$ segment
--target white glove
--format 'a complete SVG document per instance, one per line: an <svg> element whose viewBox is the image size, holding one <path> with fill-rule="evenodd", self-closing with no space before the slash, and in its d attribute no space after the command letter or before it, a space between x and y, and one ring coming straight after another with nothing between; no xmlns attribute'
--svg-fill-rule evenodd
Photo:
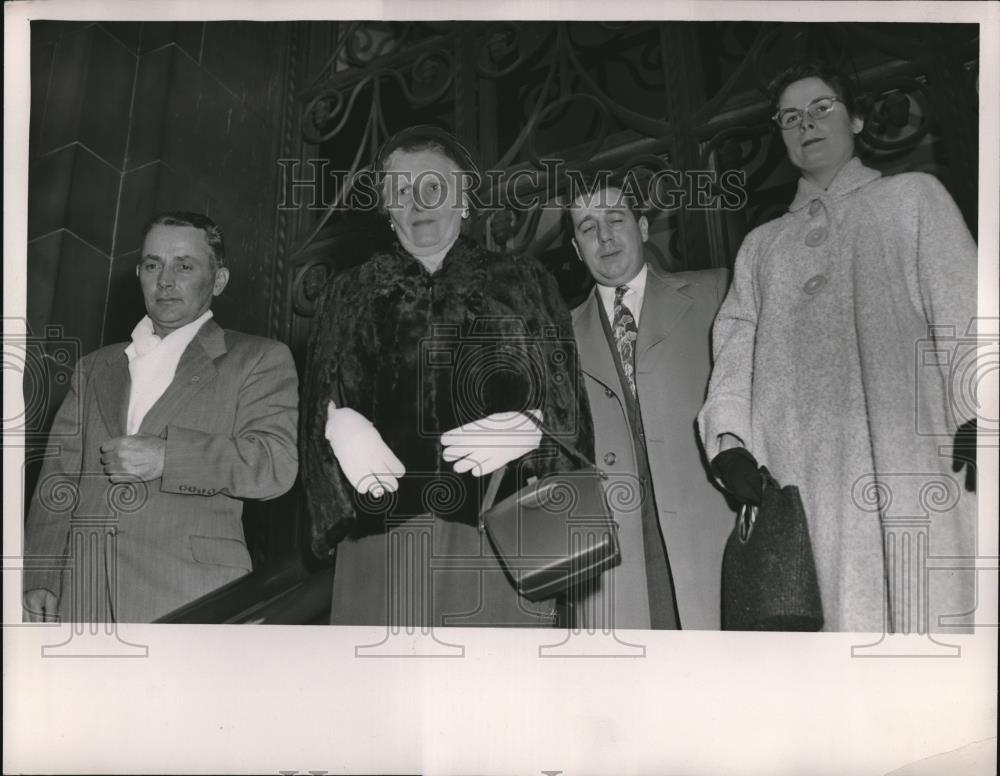
<svg viewBox="0 0 1000 776"><path fill-rule="evenodd" d="M441 442L444 447L443 456L445 461L455 461L454 470L459 473L470 471L477 477L493 472L508 463L538 448L542 435L536 423L527 416L529 414L542 421L541 410L532 410L528 413L512 412L496 413L442 434Z"/></svg>
<svg viewBox="0 0 1000 776"><path fill-rule="evenodd" d="M405 474L405 467L386 444L371 422L361 414L349 408L339 408L331 401L328 406L325 435L345 475L353 487L361 494L371 493L374 497L381 497L386 491L394 492L399 488L398 478Z"/></svg>

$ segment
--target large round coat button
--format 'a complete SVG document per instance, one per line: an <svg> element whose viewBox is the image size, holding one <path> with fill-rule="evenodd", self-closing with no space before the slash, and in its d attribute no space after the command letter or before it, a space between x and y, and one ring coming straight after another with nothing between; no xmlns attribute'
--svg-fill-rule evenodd
<svg viewBox="0 0 1000 776"><path fill-rule="evenodd" d="M615 397L613 392L610 388L606 388L605 390L605 394L607 398L611 398Z"/></svg>
<svg viewBox="0 0 1000 776"><path fill-rule="evenodd" d="M613 452L608 452L603 456L603 460L605 464L609 465L614 465L616 461L616 454Z"/></svg>
<svg viewBox="0 0 1000 776"><path fill-rule="evenodd" d="M807 294L816 294L827 282L827 276L819 274L812 277L804 284L803 289Z"/></svg>
<svg viewBox="0 0 1000 776"><path fill-rule="evenodd" d="M823 243L827 239L828 233L827 229L823 227L819 227L806 234L805 241L806 245L810 247L815 247Z"/></svg>
<svg viewBox="0 0 1000 776"><path fill-rule="evenodd" d="M822 204L820 200L814 199L811 203L809 209L809 216L815 216L819 214L822 208Z"/></svg>

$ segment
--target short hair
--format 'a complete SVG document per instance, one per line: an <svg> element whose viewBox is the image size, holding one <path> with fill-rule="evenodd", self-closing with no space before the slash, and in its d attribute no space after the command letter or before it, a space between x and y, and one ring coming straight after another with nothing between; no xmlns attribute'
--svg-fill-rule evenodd
<svg viewBox="0 0 1000 776"><path fill-rule="evenodd" d="M563 229L571 238L575 236L575 227L572 220L571 213L575 201L583 194L593 195L611 188L616 188L623 193L623 203L634 217L636 223L646 214L647 210L644 193L641 200L635 193L637 188L641 189L638 179L632 170L622 173L615 173L603 179L598 178L591 187L578 190L574 186L569 190L566 203L562 209L561 218Z"/></svg>
<svg viewBox="0 0 1000 776"><path fill-rule="evenodd" d="M145 224L142 234L143 241L153 227L158 225L171 226L187 226L202 230L205 234L205 238L212 254L213 270L225 266L225 254L224 237L221 229L214 221L204 214L184 211L164 211L155 215Z"/></svg>
<svg viewBox="0 0 1000 776"><path fill-rule="evenodd" d="M391 156L395 151L416 152L427 150L437 151L453 162L463 173L467 173L472 177L474 189L482 181L482 174L473 154L455 135L439 127L431 125L413 125L396 133L386 140L379 150L372 167L379 196L379 209L384 213L385 207L383 187L386 170Z"/></svg>
<svg viewBox="0 0 1000 776"><path fill-rule="evenodd" d="M854 80L835 65L820 61L806 61L790 66L780 73L768 84L767 89L771 103L771 116L779 110L779 102L783 93L792 83L808 78L817 78L823 81L833 89L837 97L844 105L850 117L861 117L862 109Z"/></svg>

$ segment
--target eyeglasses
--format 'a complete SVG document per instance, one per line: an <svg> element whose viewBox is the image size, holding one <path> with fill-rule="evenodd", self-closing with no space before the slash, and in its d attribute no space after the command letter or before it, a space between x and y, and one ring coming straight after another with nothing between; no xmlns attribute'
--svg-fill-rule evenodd
<svg viewBox="0 0 1000 776"><path fill-rule="evenodd" d="M812 101L805 109L789 108L779 111L770 118L782 129L786 130L798 127L802 122L805 115L814 120L821 120L827 118L833 110L835 102L843 102L834 96L818 98Z"/></svg>

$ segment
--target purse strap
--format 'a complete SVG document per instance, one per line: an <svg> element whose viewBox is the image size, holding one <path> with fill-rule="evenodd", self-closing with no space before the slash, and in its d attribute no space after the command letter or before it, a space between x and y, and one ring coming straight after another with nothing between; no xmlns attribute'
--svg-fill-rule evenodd
<svg viewBox="0 0 1000 776"><path fill-rule="evenodd" d="M737 535L741 544L748 544L759 516L759 506L745 503L740 508L737 521ZM762 481L762 504L764 491L770 488L780 490L780 487L766 467L762 466L759 469Z"/></svg>
<svg viewBox="0 0 1000 776"><path fill-rule="evenodd" d="M593 466L597 465L571 446L544 423L528 413L521 413L533 421L542 433L543 437L547 437L553 441L570 457L582 462L584 466ZM482 515L493 506L503 478L507 468L507 464L495 470L492 474L481 504L479 522L480 531L486 530Z"/></svg>

